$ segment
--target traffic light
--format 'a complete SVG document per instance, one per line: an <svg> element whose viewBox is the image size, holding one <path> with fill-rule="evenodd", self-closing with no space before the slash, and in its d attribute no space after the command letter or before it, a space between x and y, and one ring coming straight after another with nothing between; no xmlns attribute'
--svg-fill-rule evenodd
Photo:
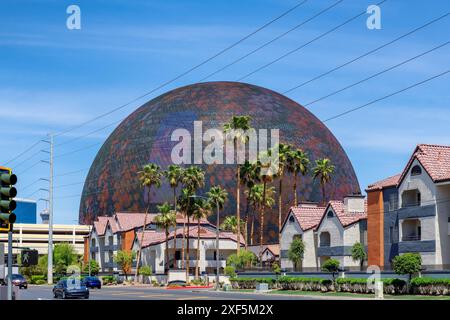
<svg viewBox="0 0 450 320"><path fill-rule="evenodd" d="M13 187L17 182L17 175L13 174L11 169L3 167L0 167L0 230L7 231L11 230L11 226L16 220L16 216L13 211L14 211L16 207L16 202L12 199L17 195L17 191L15 187Z"/></svg>

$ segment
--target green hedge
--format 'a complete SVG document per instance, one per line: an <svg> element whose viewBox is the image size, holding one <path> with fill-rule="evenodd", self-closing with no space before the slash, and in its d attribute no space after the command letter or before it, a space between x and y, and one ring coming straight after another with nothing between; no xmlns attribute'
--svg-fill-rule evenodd
<svg viewBox="0 0 450 320"><path fill-rule="evenodd" d="M375 289L372 287L368 286L368 278L337 278L336 281L336 285L335 290L339 292L365 293L374 293ZM384 293L389 294L402 294L407 293L407 285L404 280L398 279L387 278L385 279L380 279L383 283L383 289Z"/></svg>
<svg viewBox="0 0 450 320"><path fill-rule="evenodd" d="M440 278L428 278L413 278L410 284L411 288L411 292L415 294L426 295L450 295L450 279Z"/></svg>
<svg viewBox="0 0 450 320"><path fill-rule="evenodd" d="M32 275L30 279L30 284L43 284L47 282L46 279L45 275Z"/></svg>
<svg viewBox="0 0 450 320"><path fill-rule="evenodd" d="M256 289L256 284L259 283L267 283L269 286L269 288L274 288L275 280L276 279L268 278L231 278L230 281L234 289Z"/></svg>

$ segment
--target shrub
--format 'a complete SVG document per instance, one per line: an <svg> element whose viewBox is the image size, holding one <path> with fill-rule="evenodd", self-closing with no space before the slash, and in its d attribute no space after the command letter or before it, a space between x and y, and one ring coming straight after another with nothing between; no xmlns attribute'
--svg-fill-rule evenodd
<svg viewBox="0 0 450 320"><path fill-rule="evenodd" d="M226 275L232 278L235 278L236 276L235 268L232 266L226 266L224 270L225 275Z"/></svg>
<svg viewBox="0 0 450 320"><path fill-rule="evenodd" d="M289 260L293 263L294 267L294 269L297 269L303 259L304 256L305 246L304 242L299 238L294 238L291 244L290 245L288 252L288 256Z"/></svg>
<svg viewBox="0 0 450 320"><path fill-rule="evenodd" d="M206 285L205 284L204 280L200 279L193 279L191 282L191 284L198 286L202 285Z"/></svg>
<svg viewBox="0 0 450 320"><path fill-rule="evenodd" d="M38 279L40 280L36 280L35 283L37 285L43 285L47 283L47 281L45 280Z"/></svg>
<svg viewBox="0 0 450 320"><path fill-rule="evenodd" d="M233 289L256 289L256 284L259 283L267 283L269 286L269 288L274 288L275 280L271 278L231 278L230 281L232 285Z"/></svg>
<svg viewBox="0 0 450 320"><path fill-rule="evenodd" d="M374 288L368 286L368 279L364 278L340 278L336 280L336 291L344 292L361 293L374 293ZM400 279L380 279L383 283L383 289L384 293L389 294L401 294L407 292L406 282Z"/></svg>
<svg viewBox="0 0 450 320"><path fill-rule="evenodd" d="M257 260L257 259L256 255L252 252L248 250L241 250L240 249L239 254L233 254L228 257L227 262L227 266L232 266L238 269L251 266L255 264Z"/></svg>
<svg viewBox="0 0 450 320"><path fill-rule="evenodd" d="M32 275L30 278L30 283L33 284L41 284L46 283L45 276L43 275ZM39 283L37 282L42 282L43 280L43 283Z"/></svg>
<svg viewBox="0 0 450 320"><path fill-rule="evenodd" d="M139 273L139 275L146 276L151 276L153 274L152 267L147 265L140 267L138 271Z"/></svg>
<svg viewBox="0 0 450 320"><path fill-rule="evenodd" d="M319 291L326 292L332 290L332 281L327 279L317 278L306 278L285 276L278 279L280 289L285 290L289 290L312 291Z"/></svg>
<svg viewBox="0 0 450 320"><path fill-rule="evenodd" d="M412 293L416 294L431 295L450 295L450 279L425 278L415 278L410 281L411 289Z"/></svg>
<svg viewBox="0 0 450 320"><path fill-rule="evenodd" d="M97 275L100 269L99 264L94 260L90 260L90 263L91 275ZM89 274L89 262L85 264L84 264L83 268L83 272L87 274Z"/></svg>
<svg viewBox="0 0 450 320"><path fill-rule="evenodd" d="M279 264L278 263L274 263L272 266L272 271L276 274L278 275L281 274L281 268Z"/></svg>
<svg viewBox="0 0 450 320"><path fill-rule="evenodd" d="M115 282L114 276L110 275L108 276L103 276L102 279L102 283L105 285L116 283Z"/></svg>

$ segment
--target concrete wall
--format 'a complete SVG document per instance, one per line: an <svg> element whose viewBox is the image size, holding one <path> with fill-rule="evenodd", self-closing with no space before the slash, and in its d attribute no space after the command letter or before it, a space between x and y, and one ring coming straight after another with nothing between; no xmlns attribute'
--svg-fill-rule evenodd
<svg viewBox="0 0 450 320"><path fill-rule="evenodd" d="M450 184L444 184L436 187L436 209L437 213L436 222L436 262L450 267L450 237L449 233L450 217Z"/></svg>

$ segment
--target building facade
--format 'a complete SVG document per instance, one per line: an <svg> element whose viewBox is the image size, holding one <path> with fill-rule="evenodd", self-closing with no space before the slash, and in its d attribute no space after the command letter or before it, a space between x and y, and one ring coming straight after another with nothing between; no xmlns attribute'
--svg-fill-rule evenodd
<svg viewBox="0 0 450 320"><path fill-rule="evenodd" d="M339 260L341 268L351 269L359 267L359 261L354 261L351 256L351 249L354 244L358 242L367 245L367 222L366 205L364 197L360 195L352 195L344 198L344 201L331 201L325 206L319 206L316 204L301 204L296 207L292 207L283 225L281 232L281 267L284 269L293 269L293 262L288 259L288 251L293 240L297 237L303 241L305 247L304 256L300 266L296 266L303 271L319 271L323 263L330 258Z"/></svg>
<svg viewBox="0 0 450 320"><path fill-rule="evenodd" d="M369 247L369 264L377 265L385 269L392 269L392 261L395 256L410 252L420 254L425 268L432 269L446 269L450 267L450 146L418 145L409 160L402 173L370 185L367 189L369 207L368 211Z"/></svg>

